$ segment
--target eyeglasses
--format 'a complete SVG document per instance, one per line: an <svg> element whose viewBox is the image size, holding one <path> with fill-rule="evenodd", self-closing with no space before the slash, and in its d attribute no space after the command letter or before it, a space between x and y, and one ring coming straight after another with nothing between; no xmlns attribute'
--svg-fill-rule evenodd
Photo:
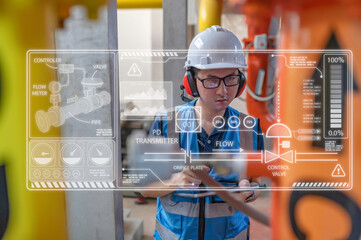
<svg viewBox="0 0 361 240"><path fill-rule="evenodd" d="M223 78L213 77L201 79L195 73L194 75L196 78L197 79L202 82L204 88L209 89L214 89L219 87L221 81L223 81L224 85L228 87L236 86L236 85L240 84L242 77L240 74L235 74L229 75Z"/></svg>

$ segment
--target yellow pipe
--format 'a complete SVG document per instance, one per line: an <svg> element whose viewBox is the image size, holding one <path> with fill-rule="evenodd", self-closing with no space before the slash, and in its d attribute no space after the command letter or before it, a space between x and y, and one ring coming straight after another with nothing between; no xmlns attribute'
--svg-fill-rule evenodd
<svg viewBox="0 0 361 240"><path fill-rule="evenodd" d="M221 18L223 2L222 0L201 0L199 11L199 24L198 31L200 32L212 26L213 25L221 25Z"/></svg>
<svg viewBox="0 0 361 240"><path fill-rule="evenodd" d="M162 0L117 0L117 8L119 9L123 9L140 8L162 8Z"/></svg>
<svg viewBox="0 0 361 240"><path fill-rule="evenodd" d="M27 103L26 92L26 51L32 48L39 49L49 49L54 48L53 41L53 27L57 22L55 11L59 3L55 1L41 1L23 0L23 5L20 4L21 0L13 1L8 0L1 3L2 7L0 13L0 65L1 83L0 122L0 165L5 164L8 195L9 199L9 220L5 234L2 239L7 240L14 240L23 239L30 240L51 239L64 240L68 239L66 219L65 192L29 191L27 187L28 182L26 176L26 156L28 152L26 148L27 139L26 134L26 107ZM32 75L38 81L46 84L54 77L53 72L36 70ZM36 105L32 103L31 107L43 109L50 106L46 101L38 101ZM59 130L50 136L60 136Z"/></svg>

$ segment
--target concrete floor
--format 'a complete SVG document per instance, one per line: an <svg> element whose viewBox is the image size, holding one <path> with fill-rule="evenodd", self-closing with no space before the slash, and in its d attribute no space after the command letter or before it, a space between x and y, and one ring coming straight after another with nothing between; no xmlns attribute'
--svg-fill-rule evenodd
<svg viewBox="0 0 361 240"><path fill-rule="evenodd" d="M143 225L144 227L143 232L143 236L142 240L152 240L155 227L156 205L156 199L147 199L147 204L135 204L135 198L128 197L124 197L123 200L123 207L124 209L128 209L131 211L129 217L134 218L143 219Z"/></svg>
<svg viewBox="0 0 361 240"><path fill-rule="evenodd" d="M135 198L123 197L123 207L131 210L130 215L131 218L136 218L143 219L144 233L142 240L149 240L153 239L153 235L155 227L156 203L156 199L147 199L148 203L141 205L135 204ZM250 240L267 240L271 239L271 229L257 222L251 219L251 225ZM253 203L249 203L251 206L268 215L270 214L270 202L271 204L270 195L268 192L263 192L259 198Z"/></svg>
<svg viewBox="0 0 361 240"><path fill-rule="evenodd" d="M271 238L271 231L270 227L264 226L263 224L259 223L251 218L250 219L250 223L251 221L250 228L250 239L253 240L270 240ZM259 198L253 202L248 204L250 205L256 209L269 216L270 216L271 210L270 208L271 204L271 196L270 192L262 192Z"/></svg>

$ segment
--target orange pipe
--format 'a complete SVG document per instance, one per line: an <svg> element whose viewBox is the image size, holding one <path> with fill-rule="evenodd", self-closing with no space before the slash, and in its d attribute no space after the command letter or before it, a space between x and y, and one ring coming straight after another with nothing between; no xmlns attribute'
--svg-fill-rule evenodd
<svg viewBox="0 0 361 240"><path fill-rule="evenodd" d="M270 24L271 14L270 6L268 6L267 2L261 1L250 1L242 6L242 11L246 17L246 21L248 28L248 39L243 40L245 44L246 48L254 41L255 36L261 34L268 33L268 29ZM247 83L250 90L254 92L256 86L258 73L260 69L264 69L265 74L261 97L265 97L267 94L267 78L268 58L268 54L254 54L250 53L247 60L249 67L247 71ZM260 119L261 124L261 128L265 131L273 124L275 123L275 118L273 113L269 110L267 106L267 102L263 101L262 102L255 99L247 92L246 102L249 115L253 116ZM248 49L250 50L254 49L254 44Z"/></svg>

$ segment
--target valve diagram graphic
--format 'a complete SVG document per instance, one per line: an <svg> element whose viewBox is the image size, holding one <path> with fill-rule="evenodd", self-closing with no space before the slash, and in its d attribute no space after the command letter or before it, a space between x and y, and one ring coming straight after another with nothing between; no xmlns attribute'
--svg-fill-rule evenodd
<svg viewBox="0 0 361 240"><path fill-rule="evenodd" d="M69 85L69 82L63 85L55 81L50 82L48 87L50 92L50 102L54 105L46 111L42 110L37 111L35 117L37 125L40 131L44 133L48 132L51 126L58 127L64 124L67 119L71 117L75 117L81 113L86 114L94 111L110 103L111 99L110 93L106 91L99 91L97 90L103 86L103 79L93 77L89 78L84 77L81 81L81 84L83 88L83 96L79 97L76 102L62 107L58 105L61 103L61 90ZM59 64L59 74L67 74L69 81L69 74L74 73L75 68L73 64Z"/></svg>

